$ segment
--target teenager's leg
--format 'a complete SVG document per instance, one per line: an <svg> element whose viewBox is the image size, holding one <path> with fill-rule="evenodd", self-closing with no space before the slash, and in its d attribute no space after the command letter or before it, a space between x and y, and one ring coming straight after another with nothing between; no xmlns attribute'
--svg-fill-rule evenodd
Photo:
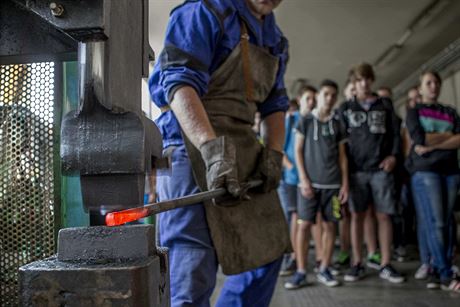
<svg viewBox="0 0 460 307"><path fill-rule="evenodd" d="M376 217L375 210L373 205L370 205L367 210L364 219L364 239L365 241L368 254L369 255L376 253L377 249L377 236L376 221Z"/></svg>
<svg viewBox="0 0 460 307"><path fill-rule="evenodd" d="M349 209L344 207L342 211L342 218L339 223L339 231L340 249L343 253L344 252L348 253L350 249L350 225L351 221Z"/></svg>
<svg viewBox="0 0 460 307"><path fill-rule="evenodd" d="M308 244L310 237L310 233L312 224L310 221L300 220L299 218L298 222L296 242L296 246L295 250L297 265L297 270L302 272L306 272L307 263L308 255Z"/></svg>
<svg viewBox="0 0 460 307"><path fill-rule="evenodd" d="M322 218L320 212L318 212L316 216L316 220L315 224L311 226L311 231L315 246L315 258L317 262L322 260L323 255L322 254L323 247L322 245L323 239Z"/></svg>
<svg viewBox="0 0 460 307"><path fill-rule="evenodd" d="M364 219L369 206L371 197L370 192L371 192L369 184L370 178L370 173L366 172L358 172L350 175L350 190L349 207L351 214L351 242L353 258L353 266L362 263L362 251Z"/></svg>
<svg viewBox="0 0 460 307"><path fill-rule="evenodd" d="M445 177L446 201L447 206L446 211L446 217L448 225L448 230L447 228L448 234L447 257L452 260L454 255L454 250L456 242L456 233L454 209L457 199L457 195L460 185L460 175L453 175Z"/></svg>
<svg viewBox="0 0 460 307"><path fill-rule="evenodd" d="M442 180L440 175L430 172L416 172L412 178L412 184L414 200L417 210L422 219L422 223L427 230L426 237L430 252L433 258L433 264L440 274L441 280L449 280L451 277L451 263L447 256L447 241L445 236L448 225L444 219L442 189Z"/></svg>
<svg viewBox="0 0 460 307"><path fill-rule="evenodd" d="M375 205L375 210L377 213L380 249L382 254L381 265L382 267L391 263L391 251L393 230L392 227L391 215L395 214L396 210L396 203L395 190L394 175L384 171L374 172L370 181Z"/></svg>
<svg viewBox="0 0 460 307"><path fill-rule="evenodd" d="M356 265L362 261L362 254L363 232L363 227L365 212L351 212L351 241L353 257L353 264Z"/></svg>
<svg viewBox="0 0 460 307"><path fill-rule="evenodd" d="M323 221L323 223L322 228L324 233L323 238L324 238L323 245L322 255L321 268L322 269L326 268L330 266L333 253L334 249L335 237L335 223L333 222L329 222Z"/></svg>
<svg viewBox="0 0 460 307"><path fill-rule="evenodd" d="M296 260L295 253L296 244L297 240L296 241L298 226L297 220L298 222L298 217L297 212L293 212L292 211L291 216L290 234L292 246L294 251L291 254L291 258Z"/></svg>
<svg viewBox="0 0 460 307"><path fill-rule="evenodd" d="M392 231L392 223L391 219L389 215L385 213L381 213L377 212L378 230L379 241L382 258L381 261L381 265L382 267L388 264L390 264L391 260L391 255Z"/></svg>

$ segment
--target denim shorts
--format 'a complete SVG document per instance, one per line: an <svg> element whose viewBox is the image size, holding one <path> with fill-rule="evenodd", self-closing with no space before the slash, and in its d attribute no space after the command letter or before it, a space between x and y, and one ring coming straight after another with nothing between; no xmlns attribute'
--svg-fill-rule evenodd
<svg viewBox="0 0 460 307"><path fill-rule="evenodd" d="M351 212L365 212L368 208L370 204L374 204L376 212L389 214L390 215L395 214L396 204L394 177L393 173L388 173L384 171L375 171L373 172L357 172L350 175L350 187L349 208Z"/></svg>
<svg viewBox="0 0 460 307"><path fill-rule="evenodd" d="M290 215L292 213L297 211L297 189L298 191L297 185L294 185L288 184L283 181L281 181L277 191L280 198L281 204L283 208L283 210L286 216Z"/></svg>

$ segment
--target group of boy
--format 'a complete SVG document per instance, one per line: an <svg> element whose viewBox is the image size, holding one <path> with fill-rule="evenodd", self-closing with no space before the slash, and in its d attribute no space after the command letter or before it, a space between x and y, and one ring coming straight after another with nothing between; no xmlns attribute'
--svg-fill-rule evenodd
<svg viewBox="0 0 460 307"><path fill-rule="evenodd" d="M347 282L354 282L364 277L365 271L362 261L362 247L364 235L364 220L370 207L374 209L378 228L378 238L381 254L374 267L379 269L379 277L394 283L402 283L405 279L391 264L392 228L391 215L395 213L396 197L393 171L400 152L400 121L396 115L390 99L376 95L371 91L375 76L371 65L363 63L351 68L349 75L349 87L354 91L346 101L336 108L339 90L337 83L331 80L324 80L317 91L310 86L304 87L298 100L300 105L300 113L288 112L286 119L286 136L283 177L279 192L291 230L291 238L295 253L289 256L280 274L286 275L293 272L293 276L285 283L285 289L296 289L307 285L307 272L308 244L312 226L320 220L322 231L320 261L317 271L317 280L327 286L333 287L341 284L336 276L340 272L331 264L335 243L336 225L349 209L351 218L349 227L351 236L347 237L347 225L340 230L345 242L343 249L347 248L347 240L351 239L352 258L350 268L343 278Z"/></svg>

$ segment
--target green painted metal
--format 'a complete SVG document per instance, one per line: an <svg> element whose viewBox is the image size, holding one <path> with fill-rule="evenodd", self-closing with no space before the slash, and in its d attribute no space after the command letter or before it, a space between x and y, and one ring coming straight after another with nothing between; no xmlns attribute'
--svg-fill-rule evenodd
<svg viewBox="0 0 460 307"><path fill-rule="evenodd" d="M89 226L89 215L84 211L81 193L80 179L79 176L69 176L63 175L61 182L61 226L64 228L68 227ZM79 102L78 89L78 62L63 62L63 93L62 116L77 108Z"/></svg>

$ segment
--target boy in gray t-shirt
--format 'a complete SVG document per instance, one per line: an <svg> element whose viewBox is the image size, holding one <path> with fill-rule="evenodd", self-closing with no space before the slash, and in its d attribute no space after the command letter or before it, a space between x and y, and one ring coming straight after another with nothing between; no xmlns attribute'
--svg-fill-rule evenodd
<svg viewBox="0 0 460 307"><path fill-rule="evenodd" d="M338 119L334 117L333 108L337 100L338 86L334 81L324 80L317 95L317 106L312 113L300 119L297 129L295 149L296 162L299 175L298 217L297 240L295 248L298 270L291 280L285 284L285 288L290 289L298 288L306 285L306 245L309 240L311 226L315 223L317 213L321 212L322 216L324 245L321 254L321 264L317 277L320 282L328 286L336 286L340 284L329 270L335 241L335 223L340 217L340 205L346 203L348 196L348 164L344 145L345 137Z"/></svg>

